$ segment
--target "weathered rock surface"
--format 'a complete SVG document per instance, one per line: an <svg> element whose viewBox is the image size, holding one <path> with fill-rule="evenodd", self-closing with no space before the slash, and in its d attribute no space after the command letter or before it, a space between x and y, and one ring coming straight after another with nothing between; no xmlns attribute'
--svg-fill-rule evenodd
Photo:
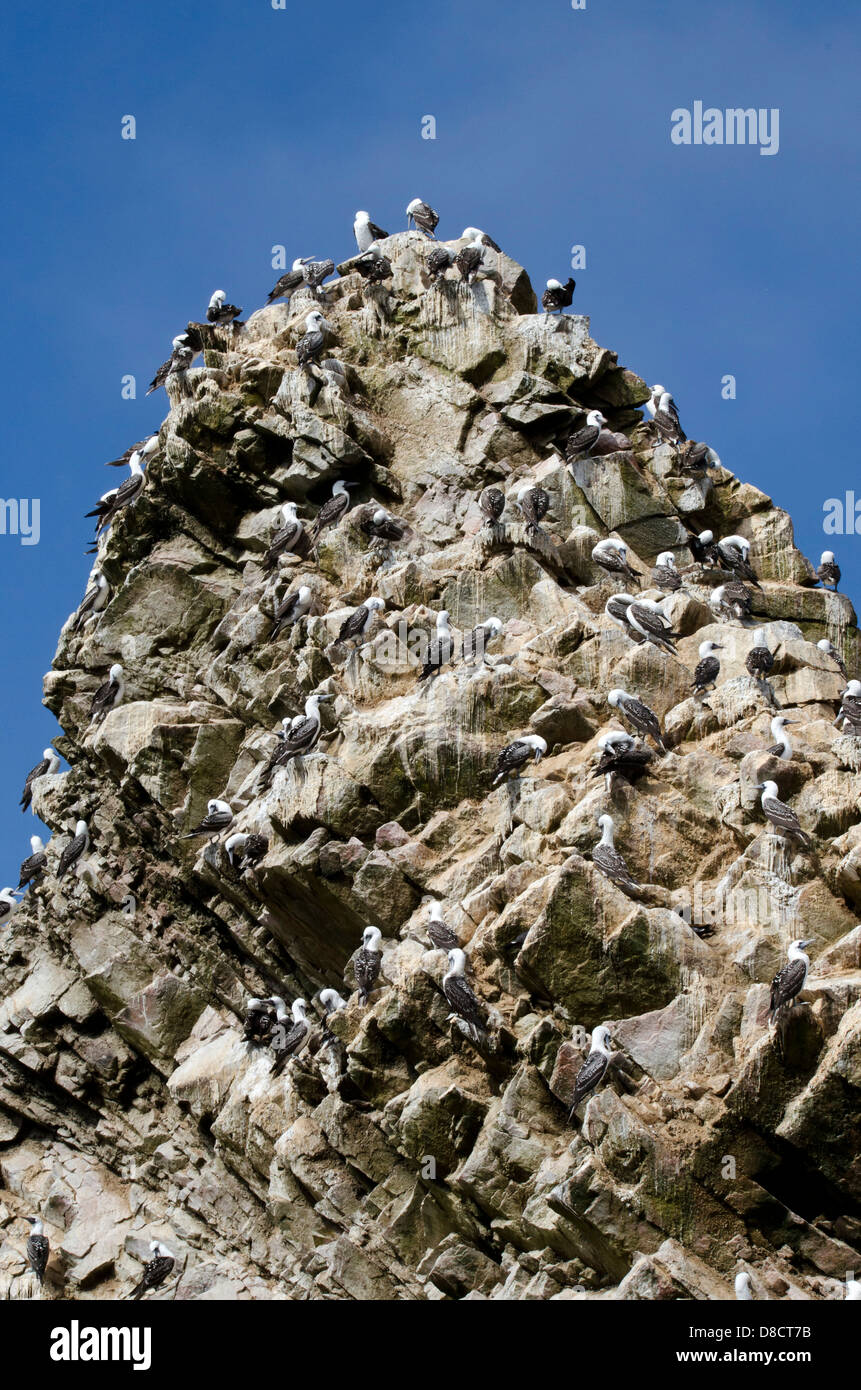
<svg viewBox="0 0 861 1390"><path fill-rule="evenodd" d="M419 233L389 238L393 285L367 288L346 262L326 310L351 390L298 371L294 348L309 303L304 293L252 315L242 335L214 332L202 366L169 383L170 409L140 502L118 518L98 560L113 589L109 607L78 634L66 626L44 689L70 770L36 783L34 808L53 830L49 871L0 934L0 1290L11 1299L37 1295L22 1260L25 1214L42 1213L53 1251L44 1297L113 1298L137 1279L151 1238L178 1253L177 1275L157 1297L196 1299L724 1299L745 1267L760 1297L833 1298L861 1258L861 1027L859 742L832 729L842 681L815 642L828 635L857 673L858 633L850 600L818 590L784 512L722 467L699 479L678 474L672 451L638 433L635 450L568 469L553 449L593 406L630 432L649 388L590 338L585 318L538 316L526 272L501 255L496 279L424 288ZM688 568L687 532L745 533L762 583L752 624L717 624L707 600L720 575L692 568L666 608L681 636L676 657L630 642L602 611L615 586L588 559L597 535L618 534L641 571L667 548ZM274 1069L274 1054L241 1036L248 996L314 997L327 985L352 996L321 1048ZM593 777L599 732L619 725L604 699L613 684L638 692L661 715L672 750L634 787ZM441 987L445 956L428 949L426 897L439 898L469 957L471 982L492 1016L492 1040L479 1049L452 1024ZM443 607L460 633L494 613L505 627L485 666L457 663L420 688L409 634L428 630ZM569 1125L556 1055L605 1021L628 1062ZM339 477L355 482L353 514L322 534L318 555L285 556L272 576L260 565L284 500L296 500L307 526ZM318 748L261 789L256 779L281 723L314 691L329 693ZM180 840L213 796L229 800L239 829L268 835L269 853L241 876L216 842ZM815 938L809 984L779 1040L766 1026L769 982L794 937ZM775 653L772 698L795 721L793 761L769 760L771 697L744 669L756 625ZM814 854L791 849L766 830L753 786L772 775L814 839ZM630 872L649 889L638 902L605 879L589 860L599 814L611 809ZM543 735L549 755L516 781L492 790L490 771L503 744L524 731ZM354 991L351 958L369 921L383 930L382 977L365 1008ZM369 545L355 518L372 499L406 519L411 531L398 546ZM357 653L332 645L344 616L372 592L387 603ZM114 660L125 666L128 695L98 728L88 727L90 696ZM689 692L698 643L706 637L723 642L721 684L704 701ZM80 815L89 820L93 845L77 873L55 880L58 853ZM513 499L532 481L551 495L544 535L529 536ZM284 595L307 583L312 613L269 643L272 614ZM499 528L482 531L477 496L491 482L510 499ZM682 907L715 935L700 940L677 916Z"/></svg>

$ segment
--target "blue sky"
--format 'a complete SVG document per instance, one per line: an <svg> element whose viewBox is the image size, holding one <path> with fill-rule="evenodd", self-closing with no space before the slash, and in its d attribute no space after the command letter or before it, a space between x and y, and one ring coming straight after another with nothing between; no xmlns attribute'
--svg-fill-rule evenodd
<svg viewBox="0 0 861 1390"><path fill-rule="evenodd" d="M101 464L159 425L167 406L163 392L146 399L146 382L189 317L200 317L216 286L251 312L274 283L270 247L340 259L352 251L351 222L359 206L390 231L403 228L405 203L420 195L441 211L441 236L481 225L528 268L535 284L567 274L572 244L586 245L574 308L591 316L593 336L639 373L672 389L688 432L716 447L727 466L793 512L800 546L814 558L828 544L839 553L847 593L861 593L861 536L822 537L823 501L860 485L852 427L858 314L859 18L844 1L691 4L689 0L590 0L581 12L565 1L349 5L273 10L269 0L152 0L75 10L10 1L1 101L6 170L3 496L41 498L41 544L0 534L4 595L0 623L6 670L0 697L1 828L12 857L0 880L10 881L35 826L16 809L22 779L58 729L39 699L59 628L82 596L88 572L86 511L115 480ZM770 158L747 146L676 147L670 140L671 112L700 100L708 107L780 108L780 150ZM138 399L120 398L124 373L137 376ZM721 399L723 375L737 377L737 399ZM424 115L436 118L437 140L420 138ZM136 119L136 140L121 140L121 120Z"/></svg>

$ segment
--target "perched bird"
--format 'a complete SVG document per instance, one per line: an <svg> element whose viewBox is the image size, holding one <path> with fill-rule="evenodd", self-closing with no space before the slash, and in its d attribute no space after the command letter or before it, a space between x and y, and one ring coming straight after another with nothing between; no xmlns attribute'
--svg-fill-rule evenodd
<svg viewBox="0 0 861 1390"><path fill-rule="evenodd" d="M373 503L364 508L359 524L362 531L373 540L393 544L400 542L412 534L407 523L396 517L386 509Z"/></svg>
<svg viewBox="0 0 861 1390"><path fill-rule="evenodd" d="M612 537L608 537L596 543L591 552L591 558L597 566L612 576L620 575L639 588L641 577L640 573L629 564L627 546L623 541Z"/></svg>
<svg viewBox="0 0 861 1390"><path fill-rule="evenodd" d="M226 801L218 799L210 799L207 803L207 814L198 824L188 832L179 838L184 839L194 838L200 835L215 835L229 829L233 823L234 815L229 805Z"/></svg>
<svg viewBox="0 0 861 1390"><path fill-rule="evenodd" d="M442 610L437 614L435 635L429 644L425 660L418 677L419 682L424 681L429 677L438 675L444 665L451 661L454 651L454 641L449 624L449 614L447 610Z"/></svg>
<svg viewBox="0 0 861 1390"><path fill-rule="evenodd" d="M365 281L371 284L381 284L386 280L392 278L394 272L391 261L379 251L378 247L373 247L361 256L353 263L353 267Z"/></svg>
<svg viewBox="0 0 861 1390"><path fill-rule="evenodd" d="M731 535L718 541L716 547L721 566L732 571L735 578L747 580L757 588L761 587L754 571L749 563L750 543L747 539L739 535Z"/></svg>
<svg viewBox="0 0 861 1390"><path fill-rule="evenodd" d="M620 593L610 597L605 604L604 612L612 621L624 631L626 635L638 644L642 643L645 639L641 633L633 628L628 619L628 611L630 607L636 600L630 593Z"/></svg>
<svg viewBox="0 0 861 1390"><path fill-rule="evenodd" d="M637 599L628 607L627 620L633 630L640 633L646 640L660 649L675 653L675 643L681 635L674 632L671 623L657 603L647 599Z"/></svg>
<svg viewBox="0 0 861 1390"><path fill-rule="evenodd" d="M108 680L97 689L91 702L90 715L91 722L102 723L109 712L118 706L122 701L125 691L125 686L123 668L121 664L115 663L110 667Z"/></svg>
<svg viewBox="0 0 861 1390"><path fill-rule="evenodd" d="M828 638L822 638L817 643L818 649L828 656L834 661L845 680L848 680L848 673L844 662L840 654Z"/></svg>
<svg viewBox="0 0 861 1390"><path fill-rule="evenodd" d="M695 561L702 566L721 567L720 555L712 531L707 529L696 535L689 535L687 544Z"/></svg>
<svg viewBox="0 0 861 1390"><path fill-rule="evenodd" d="M377 596L372 596L367 599L344 620L338 633L337 642L357 641L364 637L372 624L375 614L384 610L385 606L385 600Z"/></svg>
<svg viewBox="0 0 861 1390"><path fill-rule="evenodd" d="M601 839L592 852L592 861L601 872L619 887L628 892L637 893L641 892L641 887L632 877L623 857L615 847L614 840L614 823L610 814L602 814L598 819L598 826L602 833Z"/></svg>
<svg viewBox="0 0 861 1390"><path fill-rule="evenodd" d="M443 246L438 246L430 254L425 263L426 272L432 283L437 283L445 278L445 273L454 263L454 254L447 248Z"/></svg>
<svg viewBox="0 0 861 1390"><path fill-rule="evenodd" d="M779 741L767 750L769 755L787 761L792 758L793 750L789 736L786 732L786 728L795 721L791 720L785 716L779 715L772 719L770 727L773 737Z"/></svg>
<svg viewBox="0 0 861 1390"><path fill-rule="evenodd" d="M741 581L732 580L725 584L719 586L712 591L709 601L710 605L718 615L726 618L733 617L741 621L750 616L752 609L752 597L750 592Z"/></svg>
<svg viewBox="0 0 861 1390"><path fill-rule="evenodd" d="M741 1301L753 1301L753 1294L751 1284L751 1275L745 1271L741 1271L735 1276L734 1287L736 1300Z"/></svg>
<svg viewBox="0 0 861 1390"><path fill-rule="evenodd" d="M814 944L814 939L798 939L788 947L788 961L775 976L771 986L769 1014L769 1023L774 1024L781 1010L792 1003L805 986L810 964L806 948Z"/></svg>
<svg viewBox="0 0 861 1390"><path fill-rule="evenodd" d="M49 747L44 749L42 758L27 774L19 804L23 813L31 805L33 790L33 783L42 776L56 774L60 766L60 758L53 748Z"/></svg>
<svg viewBox="0 0 861 1390"><path fill-rule="evenodd" d="M656 563L651 572L651 581L653 586L668 592L676 592L681 588L683 583L682 578L676 566L675 558L672 552L666 551L658 555Z"/></svg>
<svg viewBox="0 0 861 1390"><path fill-rule="evenodd" d="M101 612L108 602L110 587L106 577L98 570L94 570L93 575L93 580L86 590L84 597L76 613L72 627L72 631L77 631L92 617Z"/></svg>
<svg viewBox="0 0 861 1390"><path fill-rule="evenodd" d="M841 723L848 724L850 732L853 736L861 732L861 681L854 679L848 682L846 690L843 692L840 709L834 723L838 728Z"/></svg>
<svg viewBox="0 0 861 1390"><path fill-rule="evenodd" d="M278 1055L277 1072L282 1069L290 1057L299 1055L308 1044L311 1028L307 1018L307 1007L305 999L297 998L292 1005L289 1014L285 1008L279 1009L276 1015L276 1023L271 1040L271 1045ZM292 1026L286 1027L289 1020Z"/></svg>
<svg viewBox="0 0 861 1390"><path fill-rule="evenodd" d="M280 298L291 295L305 283L305 267L315 262L313 257L300 258L294 260L291 269L281 276L267 298L267 303L270 304Z"/></svg>
<svg viewBox="0 0 861 1390"><path fill-rule="evenodd" d="M87 822L81 819L76 823L74 836L64 848L61 854L56 873L57 880L63 878L70 868L75 866L89 847L90 843L89 831Z"/></svg>
<svg viewBox="0 0 861 1390"><path fill-rule="evenodd" d="M3 923L12 916L15 909L19 906L16 895L21 890L16 890L10 887L5 887L0 892L0 923Z"/></svg>
<svg viewBox="0 0 861 1390"><path fill-rule="evenodd" d="M585 425L569 435L566 441L564 450L566 459L570 464L581 458L590 456L595 451L607 421L605 417L600 410L594 409L588 412Z"/></svg>
<svg viewBox="0 0 861 1390"><path fill-rule="evenodd" d="M367 1003L369 995L373 989L380 973L382 961L382 953L381 948L382 934L376 926L370 925L363 930L362 945L356 956L354 964L354 974L359 993L359 1001L363 1004Z"/></svg>
<svg viewBox="0 0 861 1390"><path fill-rule="evenodd" d="M303 263L303 275L304 281L316 299L322 300L326 298L323 287L323 281L335 271L334 262L331 258L319 261L310 258Z"/></svg>
<svg viewBox="0 0 861 1390"><path fill-rule="evenodd" d="M538 735L524 735L504 747L498 756L494 769L494 779L492 783L494 787L512 773L517 773L530 761L538 763L547 752L547 741Z"/></svg>
<svg viewBox="0 0 861 1390"><path fill-rule="evenodd" d="M465 954L458 946L449 950L448 956L449 968L443 977L442 984L443 993L454 1015L466 1024L466 1032L477 1043L486 1031L485 1013L479 1001L465 978L466 960Z"/></svg>
<svg viewBox="0 0 861 1390"><path fill-rule="evenodd" d="M490 617L474 627L464 636L461 653L462 661L472 665L480 660L483 665L486 661L486 651L488 646L501 634L503 627L502 621L495 617Z"/></svg>
<svg viewBox="0 0 861 1390"><path fill-rule="evenodd" d="M321 991L318 997L321 1004L324 1010L324 1016L326 1017L335 1012L339 1012L345 1010L348 1006L348 1002L334 988L328 988Z"/></svg>
<svg viewBox="0 0 861 1390"><path fill-rule="evenodd" d="M500 519L504 511L506 500L502 491L498 488L490 486L484 489L480 495L478 504L484 518L484 525L495 525Z"/></svg>
<svg viewBox="0 0 861 1390"><path fill-rule="evenodd" d="M576 282L570 276L564 284L555 279L547 279L546 288L542 296L542 305L546 313L561 313L571 305Z"/></svg>
<svg viewBox="0 0 861 1390"><path fill-rule="evenodd" d="M612 1055L609 1044L611 1039L610 1029L605 1025L600 1025L593 1030L589 1056L576 1077L569 1114L569 1122L573 1119L575 1112L585 1099L599 1086L607 1071Z"/></svg>
<svg viewBox="0 0 861 1390"><path fill-rule="evenodd" d="M480 229L471 226L464 229L461 235L461 240L478 241L482 247L489 249L497 253L501 252L500 246L487 234Z"/></svg>
<svg viewBox="0 0 861 1390"><path fill-rule="evenodd" d="M367 252L376 241L386 239L389 234L373 223L366 211L358 211L355 216L353 228L359 252Z"/></svg>
<svg viewBox="0 0 861 1390"><path fill-rule="evenodd" d="M262 562L264 570L273 570L281 556L295 551L302 541L305 535L302 523L297 516L297 503L290 501L283 504L281 509L282 523L273 536Z"/></svg>
<svg viewBox="0 0 861 1390"><path fill-rule="evenodd" d="M247 1042L267 1042L276 1020L276 1014L278 1006L283 1006L283 1000L276 998L270 998L264 999L253 997L247 1001L245 1017L243 1027L243 1039Z"/></svg>
<svg viewBox="0 0 861 1390"><path fill-rule="evenodd" d="M338 479L333 485L332 496L323 504L314 520L310 534L311 543L316 547L323 530L338 523L349 508L350 501L347 489L359 485L355 482L346 482Z"/></svg>
<svg viewBox="0 0 861 1390"><path fill-rule="evenodd" d="M763 683L774 667L774 656L767 644L764 629L755 630L753 645L746 655L745 666L751 677Z"/></svg>
<svg viewBox="0 0 861 1390"><path fill-rule="evenodd" d="M756 784L756 789L762 790L761 805L764 815L781 837L797 841L805 848L810 848L811 842L809 835L802 830L796 813L787 805L777 798L778 786L772 781Z"/></svg>
<svg viewBox="0 0 861 1390"><path fill-rule="evenodd" d="M841 576L841 570L835 559L834 553L830 551L823 551L820 558L820 564L816 571L817 579L824 587L836 592Z"/></svg>
<svg viewBox="0 0 861 1390"><path fill-rule="evenodd" d="M166 1245L158 1241L151 1241L149 1246L152 1257L144 1268L142 1278L129 1297L133 1300L140 1300L147 1291L153 1290L161 1286L169 1276L175 1267L175 1257Z"/></svg>
<svg viewBox="0 0 861 1390"><path fill-rule="evenodd" d="M320 737L322 722L319 707L320 703L335 698L334 694L313 694L305 700L304 714L294 719L284 737L274 751L264 767L261 780L263 786L269 786L276 770L287 765L291 760L298 756L304 756L312 751Z"/></svg>
<svg viewBox="0 0 861 1390"><path fill-rule="evenodd" d="M684 445L679 458L679 462L682 468L693 471L706 468L721 466L721 461L715 450L705 444L689 440Z"/></svg>
<svg viewBox="0 0 861 1390"><path fill-rule="evenodd" d="M546 490L538 486L526 485L518 489L517 502L526 522L528 531L532 532L541 530L540 523L547 513L550 503L550 497Z"/></svg>
<svg viewBox="0 0 861 1390"><path fill-rule="evenodd" d="M47 865L47 857L42 839L34 834L30 838L31 854L21 863L18 890L22 889L36 880L44 871Z"/></svg>
<svg viewBox="0 0 861 1390"><path fill-rule="evenodd" d="M434 948L448 952L461 946L456 933L445 923L442 906L440 902L434 900L430 903L429 914L429 920L426 927L427 934Z"/></svg>
<svg viewBox="0 0 861 1390"><path fill-rule="evenodd" d="M208 306L206 314L207 321L216 326L222 327L230 325L234 328L238 328L242 326L236 322L243 309L226 302L226 293L222 290L218 290L213 293Z"/></svg>
<svg viewBox="0 0 861 1390"><path fill-rule="evenodd" d="M695 693L703 692L708 689L715 687L720 671L720 659L713 654L722 649L722 645L710 640L705 640L699 645L698 652L700 659L695 669L692 687Z"/></svg>
<svg viewBox="0 0 861 1390"><path fill-rule="evenodd" d="M310 587L306 585L302 585L295 591L287 596L276 609L273 615L274 626L270 632L267 640L270 642L278 638L285 627L295 624L299 619L307 614L311 606L313 597Z"/></svg>
<svg viewBox="0 0 861 1390"><path fill-rule="evenodd" d="M671 394L656 385L653 389L650 404L655 426L662 441L674 444L682 444L686 442L686 436L680 424L678 412Z"/></svg>
<svg viewBox="0 0 861 1390"><path fill-rule="evenodd" d="M307 315L305 321L305 333L298 341L296 347L297 360L300 368L306 370L320 357L326 342L329 330L329 326L323 314L318 310L314 310Z"/></svg>
<svg viewBox="0 0 861 1390"><path fill-rule="evenodd" d="M415 226L429 237L433 237L440 218L436 211L420 199L415 198L408 205L406 209L407 217L407 228L412 221Z"/></svg>
<svg viewBox="0 0 861 1390"><path fill-rule="evenodd" d="M651 737L663 754L668 752L663 740L658 719L652 710L641 701L620 688L614 688L608 692L608 703L614 708L642 735Z"/></svg>
<svg viewBox="0 0 861 1390"><path fill-rule="evenodd" d="M647 770L649 765L653 760L653 753L648 749L639 745L635 737L622 731L611 731L598 738L598 746L601 750L601 755L592 776L604 776L606 792L611 793L615 775L620 776L629 783L634 784Z"/></svg>
<svg viewBox="0 0 861 1390"><path fill-rule="evenodd" d="M88 518L96 517L95 530L96 537L111 524L121 510L136 503L145 485L145 477L139 456L132 455L129 464L130 474L118 488L110 491L103 496L95 508L84 515Z"/></svg>
<svg viewBox="0 0 861 1390"><path fill-rule="evenodd" d="M40 1285L42 1285L50 1253L50 1246L48 1238L44 1234L44 1228L42 1220L38 1217L29 1216L24 1218L30 1225L31 1231L26 1244L26 1252L28 1264L35 1275Z"/></svg>
<svg viewBox="0 0 861 1390"><path fill-rule="evenodd" d="M258 833L245 833L239 832L230 836L225 843L224 848L231 866L235 867L241 872L256 865L267 854L269 847L268 837Z"/></svg>
<svg viewBox="0 0 861 1390"><path fill-rule="evenodd" d="M193 343L189 333L185 332L176 336L172 340L172 352L170 357L160 365L147 389L146 395L151 394L160 387L164 385L169 377L186 371L191 365L200 348Z"/></svg>
<svg viewBox="0 0 861 1390"><path fill-rule="evenodd" d="M460 275L462 281L473 284L484 261L484 248L480 236L476 238L459 251L454 258L454 264Z"/></svg>

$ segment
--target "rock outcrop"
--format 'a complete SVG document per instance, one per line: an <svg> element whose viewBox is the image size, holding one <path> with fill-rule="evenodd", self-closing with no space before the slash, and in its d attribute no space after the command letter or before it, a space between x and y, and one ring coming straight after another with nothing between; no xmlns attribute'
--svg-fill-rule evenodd
<svg viewBox="0 0 861 1390"><path fill-rule="evenodd" d="M252 314L242 332L209 329L203 365L168 379L170 406L139 502L119 515L96 561L112 587L108 607L77 631L66 624L44 689L69 769L34 783L34 810L53 830L48 869L0 935L0 1287L8 1298L36 1296L22 1259L28 1213L40 1212L53 1249L43 1296L104 1299L129 1291L155 1238L178 1253L177 1275L155 1297L190 1299L723 1299L746 1268L760 1298L831 1299L861 1259L861 989L859 741L832 728L843 680L815 642L828 636L856 674L859 636L850 600L818 588L786 514L723 467L686 474L674 449L637 428L648 387L591 339L586 318L540 316L525 271L500 255L494 279L424 285L425 239L415 231L387 239L393 282L369 287L346 262L324 308L347 379L297 368L295 346L311 304L306 291ZM595 540L613 532L645 578L660 551L674 551L685 585L663 603L679 637L677 655L633 643L603 612L617 586L589 560ZM349 997L317 1049L287 1061L242 1037L249 996L315 999L328 986ZM598 735L621 724L605 701L611 686L637 692L659 715L670 748L635 786L594 776ZM751 623L719 622L708 603L720 574L691 566L687 535L704 528L747 536L760 583ZM427 899L439 899L469 958L469 981L487 1011L490 1032L476 1043L458 1027L440 987L447 959L426 937ZM454 662L422 686L413 635L430 632L442 608L459 635L493 614L504 626L485 663ZM339 477L353 482L352 510L311 549L262 565L283 501L294 500L307 527ZM607 1022L624 1061L569 1123L560 1046L585 1057L588 1033ZM182 840L215 796L231 804L235 830L265 834L269 851L244 873L230 865L221 838ZM259 785L282 719L299 714L311 692L327 693L320 743ZM769 983L793 938L814 938L808 984L780 1030L767 1027ZM597 406L636 448L567 467L556 446ZM814 840L810 854L776 837L761 816L755 784L773 778ZM642 898L628 896L589 861L606 810ZM357 1001L351 963L368 922L383 931L382 972L366 1006ZM523 732L546 739L547 757L492 789L492 770L501 747ZM89 723L91 697L115 661L125 668L125 699L99 724ZM372 593L386 602L355 650L335 642L345 616ZM720 682L704 699L690 691L699 643L722 642ZM371 541L358 523L373 500L409 524L401 542ZM306 583L314 594L311 612L268 642L277 604ZM526 527L514 498L527 482L546 488L551 504L540 533ZM56 862L79 817L89 821L91 845L74 872L57 881ZM755 626L763 628L776 660L768 689L744 668ZM768 756L773 701L794 720L791 761ZM492 483L509 499L498 527L484 526L477 498ZM677 912L715 929L700 938Z"/></svg>

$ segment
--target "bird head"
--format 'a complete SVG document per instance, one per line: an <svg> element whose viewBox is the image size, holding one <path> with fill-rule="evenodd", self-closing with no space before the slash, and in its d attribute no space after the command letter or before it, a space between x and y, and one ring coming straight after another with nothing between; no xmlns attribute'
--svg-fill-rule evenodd
<svg viewBox="0 0 861 1390"><path fill-rule="evenodd" d="M600 410L594 409L587 414L587 424L592 426L601 427L607 423L606 418Z"/></svg>
<svg viewBox="0 0 861 1390"><path fill-rule="evenodd" d="M375 952L379 950L382 938L382 934L378 927L371 925L367 925L363 932L362 940L365 949Z"/></svg>
<svg viewBox="0 0 861 1390"><path fill-rule="evenodd" d="M822 565L834 563L835 557L834 553L830 551L825 551L821 553L820 562Z"/></svg>

